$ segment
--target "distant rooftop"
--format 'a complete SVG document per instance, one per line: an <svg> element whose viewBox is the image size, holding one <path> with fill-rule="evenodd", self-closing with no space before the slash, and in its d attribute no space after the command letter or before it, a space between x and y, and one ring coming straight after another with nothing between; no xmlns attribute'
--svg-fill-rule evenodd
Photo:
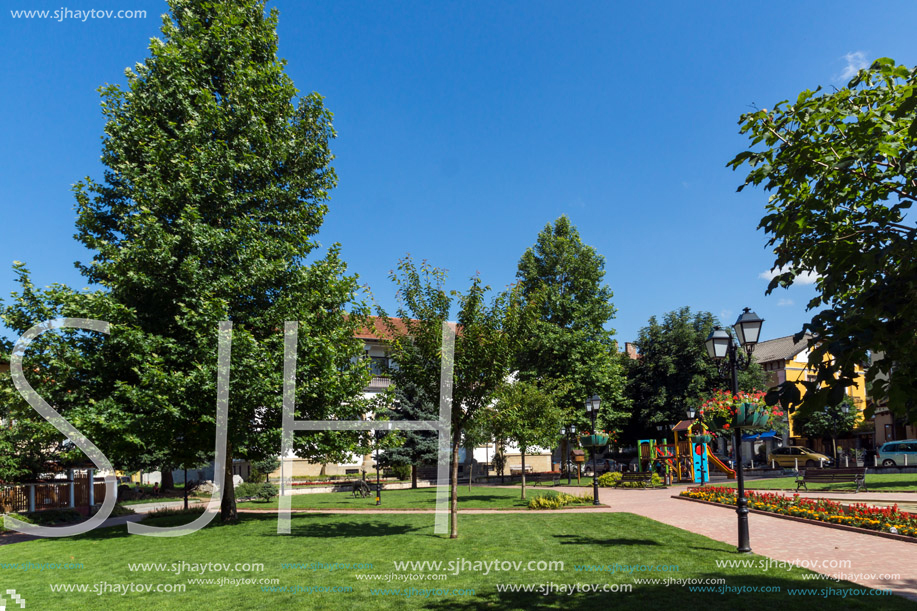
<svg viewBox="0 0 917 611"><path fill-rule="evenodd" d="M760 363L764 363L779 360L789 360L802 351L807 348L809 339L813 336L807 333L799 342L793 342L793 335L760 342L755 346L754 353L755 360Z"/></svg>

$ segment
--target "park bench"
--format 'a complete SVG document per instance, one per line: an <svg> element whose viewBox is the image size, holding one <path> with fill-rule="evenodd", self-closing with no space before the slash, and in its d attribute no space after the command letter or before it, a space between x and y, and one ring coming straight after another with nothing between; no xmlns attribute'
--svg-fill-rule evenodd
<svg viewBox="0 0 917 611"><path fill-rule="evenodd" d="M804 470L801 477L798 476L796 482L798 491L800 487L807 490L806 483L818 483L822 484L843 483L854 483L856 487L855 493L861 490L867 491L865 481L866 467L852 467L850 468L830 468L822 469L808 468Z"/></svg>
<svg viewBox="0 0 917 611"><path fill-rule="evenodd" d="M621 479L616 483L616 487L621 486L627 483L639 483L645 488L652 487L652 472L635 472L633 473L622 473Z"/></svg>
<svg viewBox="0 0 917 611"><path fill-rule="evenodd" d="M526 475L526 480L533 482L533 485L537 485L540 483L551 481L552 487L560 485L560 473L537 473L539 474Z"/></svg>

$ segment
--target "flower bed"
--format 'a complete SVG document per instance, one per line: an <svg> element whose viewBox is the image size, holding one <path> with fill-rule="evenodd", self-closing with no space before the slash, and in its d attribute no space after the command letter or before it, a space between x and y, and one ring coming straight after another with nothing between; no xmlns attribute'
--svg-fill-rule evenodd
<svg viewBox="0 0 917 611"><path fill-rule="evenodd" d="M861 503L846 505L827 499L814 499L802 497L798 494L788 495L747 491L746 496L750 509L824 522L849 526L883 532L889 532L917 538L917 515L900 511L896 505L884 508L870 506ZM736 505L737 491L733 488L709 486L691 488L682 492L680 496L727 505Z"/></svg>

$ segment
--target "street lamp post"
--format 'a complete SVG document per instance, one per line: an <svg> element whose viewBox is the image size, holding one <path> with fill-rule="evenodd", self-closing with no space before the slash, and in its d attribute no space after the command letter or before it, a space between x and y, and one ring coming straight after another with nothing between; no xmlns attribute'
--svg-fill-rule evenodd
<svg viewBox="0 0 917 611"><path fill-rule="evenodd" d="M751 356L755 345L759 340L763 320L748 308L744 308L743 312L739 317L733 327L736 334L736 340L720 327L715 327L704 343L709 356L717 360L728 358L728 370L730 375L731 391L734 396L738 393L738 372L740 365L738 351L739 345L743 348L745 355L741 366L746 367L750 364ZM744 553L751 553L748 525L748 503L745 495L744 478L744 471L741 454L741 431L739 427L734 427L734 437L737 483L738 551Z"/></svg>
<svg viewBox="0 0 917 611"><path fill-rule="evenodd" d="M587 415L591 418L593 441L592 449L593 459L593 473L594 505L599 505L598 476L597 466L596 447L594 444L596 436L596 418L600 407L601 401L598 395L594 395L586 400L585 404Z"/></svg>

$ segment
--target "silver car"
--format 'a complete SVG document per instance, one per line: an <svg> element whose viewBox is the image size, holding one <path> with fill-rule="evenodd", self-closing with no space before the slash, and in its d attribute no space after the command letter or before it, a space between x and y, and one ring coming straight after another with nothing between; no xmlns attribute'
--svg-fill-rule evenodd
<svg viewBox="0 0 917 611"><path fill-rule="evenodd" d="M887 467L894 466L917 466L917 440L901 440L884 443L878 450L877 464Z"/></svg>

